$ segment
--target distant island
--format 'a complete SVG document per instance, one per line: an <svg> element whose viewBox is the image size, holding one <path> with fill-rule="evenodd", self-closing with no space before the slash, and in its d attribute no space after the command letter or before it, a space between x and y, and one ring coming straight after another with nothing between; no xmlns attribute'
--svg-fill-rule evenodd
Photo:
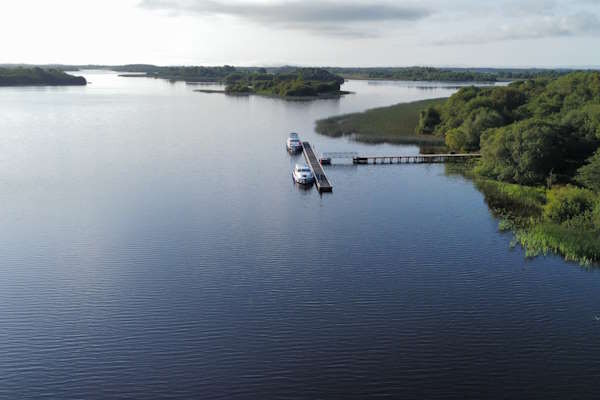
<svg viewBox="0 0 600 400"><path fill-rule="evenodd" d="M269 69L257 67L239 68L227 65L220 67L157 67L146 65L132 65L113 68L124 73L120 76L127 77L148 77L195 83L205 82L210 83L221 83L225 85L224 90L202 89L195 90L199 92L208 93L224 93L234 95L246 95L253 94L290 99L305 99L334 98L347 93L340 89L345 79L322 68L283 68Z"/></svg>
<svg viewBox="0 0 600 400"><path fill-rule="evenodd" d="M500 227L515 232L515 243L520 243L531 256L553 252L563 255L566 259L588 264L600 262L600 72L573 72L559 77L543 77L515 82L507 86L491 87L465 87L449 98L403 104L317 121L317 132L329 135L357 134L367 140L403 141L417 138L422 141L428 136L431 141L440 140L447 145L446 151L482 153L480 160L463 168L461 172L474 180L492 210L501 220Z"/></svg>
<svg viewBox="0 0 600 400"><path fill-rule="evenodd" d="M344 82L343 78L333 74L324 69L314 68L299 68L292 71L276 73L269 73L263 69L256 72L239 72L228 75L225 79L226 87L225 92L229 94L255 94L293 99L320 98L327 98L338 97L349 92L340 91L341 86Z"/></svg>
<svg viewBox="0 0 600 400"><path fill-rule="evenodd" d="M85 77L70 75L59 69L46 69L38 67L18 67L14 68L0 67L0 86L82 86L87 84Z"/></svg>

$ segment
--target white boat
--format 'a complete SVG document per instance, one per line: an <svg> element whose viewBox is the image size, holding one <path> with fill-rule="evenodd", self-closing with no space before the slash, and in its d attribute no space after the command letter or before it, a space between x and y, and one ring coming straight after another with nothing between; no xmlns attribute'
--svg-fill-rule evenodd
<svg viewBox="0 0 600 400"><path fill-rule="evenodd" d="M297 133L290 133L290 134L286 142L286 146L289 152L297 152L302 150L302 145Z"/></svg>
<svg viewBox="0 0 600 400"><path fill-rule="evenodd" d="M292 174L294 181L300 184L309 184L313 183L314 179L313 173L307 165L303 164L296 164Z"/></svg>

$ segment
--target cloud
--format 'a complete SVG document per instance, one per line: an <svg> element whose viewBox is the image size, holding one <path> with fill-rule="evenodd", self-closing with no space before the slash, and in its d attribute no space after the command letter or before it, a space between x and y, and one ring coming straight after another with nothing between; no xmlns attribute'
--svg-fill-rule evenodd
<svg viewBox="0 0 600 400"><path fill-rule="evenodd" d="M380 0L365 2L354 0L330 0L326 1L304 0L273 1L268 3L253 1L249 2L216 0L142 0L140 4L142 8L167 11L175 15L190 14L209 16L225 15L235 17L263 25L291 29L296 29L324 35L336 35L356 37L369 37L378 36L377 25L386 22L410 22L420 20L430 15L429 10L414 3L406 3L402 5Z"/></svg>
<svg viewBox="0 0 600 400"><path fill-rule="evenodd" d="M434 44L440 45L459 44L481 44L493 42L513 40L539 39L557 37L566 37L592 35L600 34L600 18L594 14L584 13L578 13L565 16L544 16L513 19L508 22L484 30L467 33L435 41Z"/></svg>

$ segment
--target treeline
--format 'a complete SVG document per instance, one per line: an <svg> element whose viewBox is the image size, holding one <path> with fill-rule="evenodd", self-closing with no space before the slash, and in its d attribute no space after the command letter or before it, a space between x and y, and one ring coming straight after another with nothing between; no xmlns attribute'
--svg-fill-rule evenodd
<svg viewBox="0 0 600 400"><path fill-rule="evenodd" d="M344 79L323 69L313 68L299 68L294 70L286 72L273 73L269 72L265 69L259 69L253 72L243 72L239 71L228 75L225 79L227 93L252 93L277 96L282 97L316 97L334 95L338 95L342 93L340 89Z"/></svg>
<svg viewBox="0 0 600 400"><path fill-rule="evenodd" d="M44 85L53 86L76 85L86 85L88 81L83 77L70 75L60 70L54 69L44 69L39 67L25 68L24 67L10 68L0 67L0 86L21 86Z"/></svg>
<svg viewBox="0 0 600 400"><path fill-rule="evenodd" d="M560 76L572 71L564 69L508 68L440 68L415 66L408 67L345 68L339 67L311 68L326 70L333 74L349 79L371 79L394 80L423 81L473 82L485 82L508 81L545 77L551 78ZM68 65L58 64L38 65L16 64L0 64L0 67L14 68L19 67L27 68L40 67L44 69L54 69L64 71L75 71L85 69L93 69L110 70L120 72L143 73L149 76L174 80L201 81L215 82L221 81L232 72L253 73L264 71L273 74L293 73L300 68L295 66L265 67L249 67L217 66L160 66L149 64L103 65L90 64L86 65Z"/></svg>
<svg viewBox="0 0 600 400"><path fill-rule="evenodd" d="M452 68L416 67L403 67L393 68L328 68L328 70L349 79L370 79L393 80L420 81L472 82L493 82L506 80L529 79L539 77L556 77L567 73L563 70L524 69L474 69Z"/></svg>
<svg viewBox="0 0 600 400"><path fill-rule="evenodd" d="M443 136L448 147L455 151L481 151L482 158L473 171L476 176L491 180L481 186L491 206L501 211L516 228L518 240L529 250L535 253L555 251L578 261L600 261L600 72L576 72L557 78L542 78L517 82L505 87L482 88L472 87L461 89L441 105L429 107L421 112L416 133ZM527 209L532 202L526 194L525 186L544 187L543 195L537 206L538 212L514 218L519 210Z"/></svg>
<svg viewBox="0 0 600 400"><path fill-rule="evenodd" d="M121 71L138 72L145 72L148 76L153 77L174 80L205 82L222 82L229 75L236 72L236 68L228 65L215 67L192 66L186 67L181 66L177 67L156 67L152 68L143 65L141 66L124 66Z"/></svg>
<svg viewBox="0 0 600 400"><path fill-rule="evenodd" d="M449 148L456 151L481 151L483 156L479 171L484 175L504 181L522 184L541 184L552 175L553 180L561 182L572 182L580 169L600 146L600 72L577 72L553 79L544 78L516 82L505 87L482 88L478 87L463 88L440 106L430 107L421 112L417 133L443 136Z"/></svg>

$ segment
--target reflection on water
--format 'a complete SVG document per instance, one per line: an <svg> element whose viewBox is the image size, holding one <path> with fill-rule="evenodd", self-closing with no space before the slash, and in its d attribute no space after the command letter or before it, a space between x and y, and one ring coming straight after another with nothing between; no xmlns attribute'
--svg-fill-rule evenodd
<svg viewBox="0 0 600 400"><path fill-rule="evenodd" d="M229 399L282 398L328 398L361 399L385 397L414 399L511 398L595 398L599 375L598 306L599 272L582 270L555 257L526 260L520 248L509 249L510 235L498 233L497 224L472 183L458 176L445 176L443 165L339 166L326 168L335 192L320 197L314 189L304 191L292 183L291 170L298 157L292 157L283 149L288 132L296 131L320 151L355 151L372 154L419 153L417 146L369 145L314 134L315 119L401 102L450 95L455 89L443 85L429 90L398 83L349 81L343 88L357 93L340 99L298 103L259 97L234 97L193 92L193 87L159 80L96 73L86 76L94 83L84 88L0 88L0 202L0 260L0 399L178 398Z"/></svg>

